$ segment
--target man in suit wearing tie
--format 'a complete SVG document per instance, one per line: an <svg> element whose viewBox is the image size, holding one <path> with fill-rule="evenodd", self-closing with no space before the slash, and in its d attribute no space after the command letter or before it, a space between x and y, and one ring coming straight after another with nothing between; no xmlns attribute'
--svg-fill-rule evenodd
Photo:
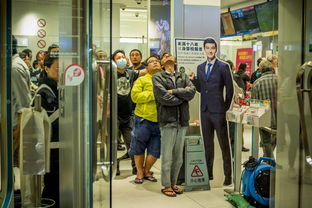
<svg viewBox="0 0 312 208"><path fill-rule="evenodd" d="M228 64L219 60L216 56L217 52L217 42L212 38L207 38L204 42L204 50L208 60L197 66L197 77L193 71L189 76L195 86L197 91L201 93L201 101L200 110L202 135L204 140L206 158L209 177L209 180L213 180L213 171L214 149L214 130L216 130L217 135L220 147L221 147L223 162L223 166L225 178L224 185L227 186L232 184L232 176L230 147L227 130L227 124L225 115L231 104L233 93L233 84L231 72ZM224 86L226 89L226 95L224 100Z"/></svg>

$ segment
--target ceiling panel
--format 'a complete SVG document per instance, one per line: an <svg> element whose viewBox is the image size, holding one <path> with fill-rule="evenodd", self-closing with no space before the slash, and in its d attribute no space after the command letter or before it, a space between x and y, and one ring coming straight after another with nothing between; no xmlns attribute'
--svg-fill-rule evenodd
<svg viewBox="0 0 312 208"><path fill-rule="evenodd" d="M233 5L245 2L252 2L252 0L221 0L221 6L222 8L227 7L229 7Z"/></svg>

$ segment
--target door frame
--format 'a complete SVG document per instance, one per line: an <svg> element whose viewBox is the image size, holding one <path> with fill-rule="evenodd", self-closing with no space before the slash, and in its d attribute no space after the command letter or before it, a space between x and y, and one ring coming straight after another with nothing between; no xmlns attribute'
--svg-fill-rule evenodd
<svg viewBox="0 0 312 208"><path fill-rule="evenodd" d="M1 99L1 123L0 130L1 166L1 186L0 199L3 199L0 203L3 207L13 207L13 164L12 160L13 156L12 151L12 145L13 141L12 132L13 132L12 128L11 97L11 79L12 47L12 39L11 35L12 17L11 18L12 5L10 0L2 0L0 3L1 4L0 19L0 26L1 30L0 41L0 54L2 54L0 57L1 61L0 63L1 95L0 93Z"/></svg>

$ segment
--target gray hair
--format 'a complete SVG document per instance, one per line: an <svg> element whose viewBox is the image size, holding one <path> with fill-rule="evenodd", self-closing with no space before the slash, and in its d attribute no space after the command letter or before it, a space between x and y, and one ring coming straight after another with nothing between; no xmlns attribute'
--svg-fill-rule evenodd
<svg viewBox="0 0 312 208"><path fill-rule="evenodd" d="M278 56L276 55L271 54L267 56L266 59L272 63L273 63L273 61L278 59Z"/></svg>
<svg viewBox="0 0 312 208"><path fill-rule="evenodd" d="M266 58L265 58L260 62L259 67L259 68L262 74L263 73L269 71L273 71L273 69L272 62L271 62Z"/></svg>

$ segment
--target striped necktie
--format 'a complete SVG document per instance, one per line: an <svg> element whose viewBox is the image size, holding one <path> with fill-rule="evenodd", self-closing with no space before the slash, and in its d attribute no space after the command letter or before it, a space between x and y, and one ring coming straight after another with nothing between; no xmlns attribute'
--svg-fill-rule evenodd
<svg viewBox="0 0 312 208"><path fill-rule="evenodd" d="M205 75L206 75L206 79L207 81L209 77L211 72L211 68L212 64L210 63L207 64L208 67Z"/></svg>

